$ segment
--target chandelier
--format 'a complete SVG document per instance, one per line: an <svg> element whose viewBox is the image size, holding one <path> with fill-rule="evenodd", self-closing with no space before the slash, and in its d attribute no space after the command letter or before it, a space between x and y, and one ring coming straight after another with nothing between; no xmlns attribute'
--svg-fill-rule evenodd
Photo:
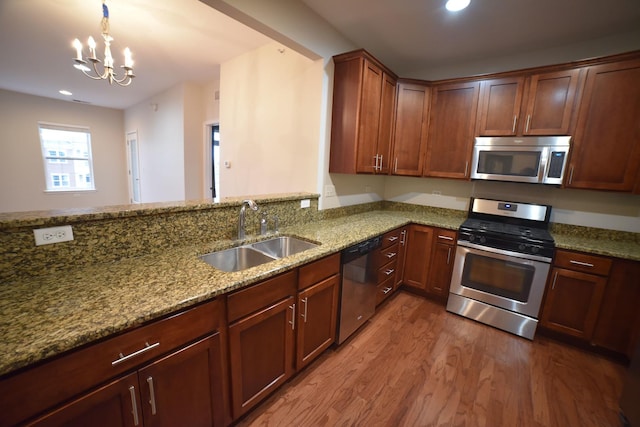
<svg viewBox="0 0 640 427"><path fill-rule="evenodd" d="M88 77L95 80L101 80L106 79L111 84L115 83L121 86L128 86L135 76L133 72L133 63L131 51L127 46L124 51L124 65L121 66L124 72L120 78L114 70L114 60L111 53L111 43L114 39L110 36L109 29L109 12L106 4L106 0L103 0L102 8L103 12L103 16L101 22L102 36L105 45L103 69L99 72L98 67L101 62L96 56L96 43L92 36L88 37L89 56L83 59L83 46L79 39L75 39L72 44L76 50L76 54L74 67L82 72ZM93 71L90 67L87 64L92 64Z"/></svg>

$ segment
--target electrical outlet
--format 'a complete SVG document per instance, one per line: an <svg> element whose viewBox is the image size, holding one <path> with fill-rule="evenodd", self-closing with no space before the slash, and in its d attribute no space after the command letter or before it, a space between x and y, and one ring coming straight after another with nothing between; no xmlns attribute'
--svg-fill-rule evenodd
<svg viewBox="0 0 640 427"><path fill-rule="evenodd" d="M310 199L305 199L301 200L301 208L309 208L310 206Z"/></svg>
<svg viewBox="0 0 640 427"><path fill-rule="evenodd" d="M34 229L35 242L36 246L51 244L68 241L74 240L72 228L69 224L65 226L53 227L48 228Z"/></svg>
<svg viewBox="0 0 640 427"><path fill-rule="evenodd" d="M325 185L324 192L325 197L335 197L336 195L336 193L335 186L331 185Z"/></svg>

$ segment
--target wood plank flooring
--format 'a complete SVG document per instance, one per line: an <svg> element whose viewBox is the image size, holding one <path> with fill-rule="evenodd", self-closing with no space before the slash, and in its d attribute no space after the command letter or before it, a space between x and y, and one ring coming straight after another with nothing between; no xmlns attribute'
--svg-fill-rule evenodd
<svg viewBox="0 0 640 427"><path fill-rule="evenodd" d="M237 423L238 426L443 426L594 427L619 426L618 403L626 368L605 358L540 337L532 342L447 312L443 306L405 292L400 292L384 305L367 326L340 347L328 351Z"/></svg>

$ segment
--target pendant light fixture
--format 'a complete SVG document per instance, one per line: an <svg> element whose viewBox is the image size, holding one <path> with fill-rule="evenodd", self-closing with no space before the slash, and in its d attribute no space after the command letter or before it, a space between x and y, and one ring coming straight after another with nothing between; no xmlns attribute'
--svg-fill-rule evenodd
<svg viewBox="0 0 640 427"><path fill-rule="evenodd" d="M96 57L96 43L92 36L88 37L89 56L83 59L83 46L79 39L75 39L72 44L76 50L76 54L74 67L82 72L88 77L95 80L107 80L111 84L115 83L121 86L128 86L135 76L133 72L133 63L131 51L127 46L124 51L124 65L121 66L123 73L122 77L119 77L114 70L114 60L111 51L111 43L113 39L110 34L109 21L109 11L105 0L103 0L102 8L103 14L101 22L102 37L105 45L102 71L98 70L99 64L103 62ZM92 64L92 68L86 64Z"/></svg>

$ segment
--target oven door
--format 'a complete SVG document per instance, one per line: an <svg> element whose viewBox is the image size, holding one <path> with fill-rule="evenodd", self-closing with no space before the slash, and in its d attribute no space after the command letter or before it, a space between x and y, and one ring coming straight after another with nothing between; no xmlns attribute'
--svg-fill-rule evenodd
<svg viewBox="0 0 640 427"><path fill-rule="evenodd" d="M538 183L543 181L548 155L548 149L545 147L533 147L527 146L519 147L515 146L509 147L482 146L476 145L473 152L471 179L492 180L497 180L515 182Z"/></svg>
<svg viewBox="0 0 640 427"><path fill-rule="evenodd" d="M458 242L450 290L451 293L476 300L537 319L551 263L540 260L534 260L529 258L543 258L491 248L466 242Z"/></svg>

